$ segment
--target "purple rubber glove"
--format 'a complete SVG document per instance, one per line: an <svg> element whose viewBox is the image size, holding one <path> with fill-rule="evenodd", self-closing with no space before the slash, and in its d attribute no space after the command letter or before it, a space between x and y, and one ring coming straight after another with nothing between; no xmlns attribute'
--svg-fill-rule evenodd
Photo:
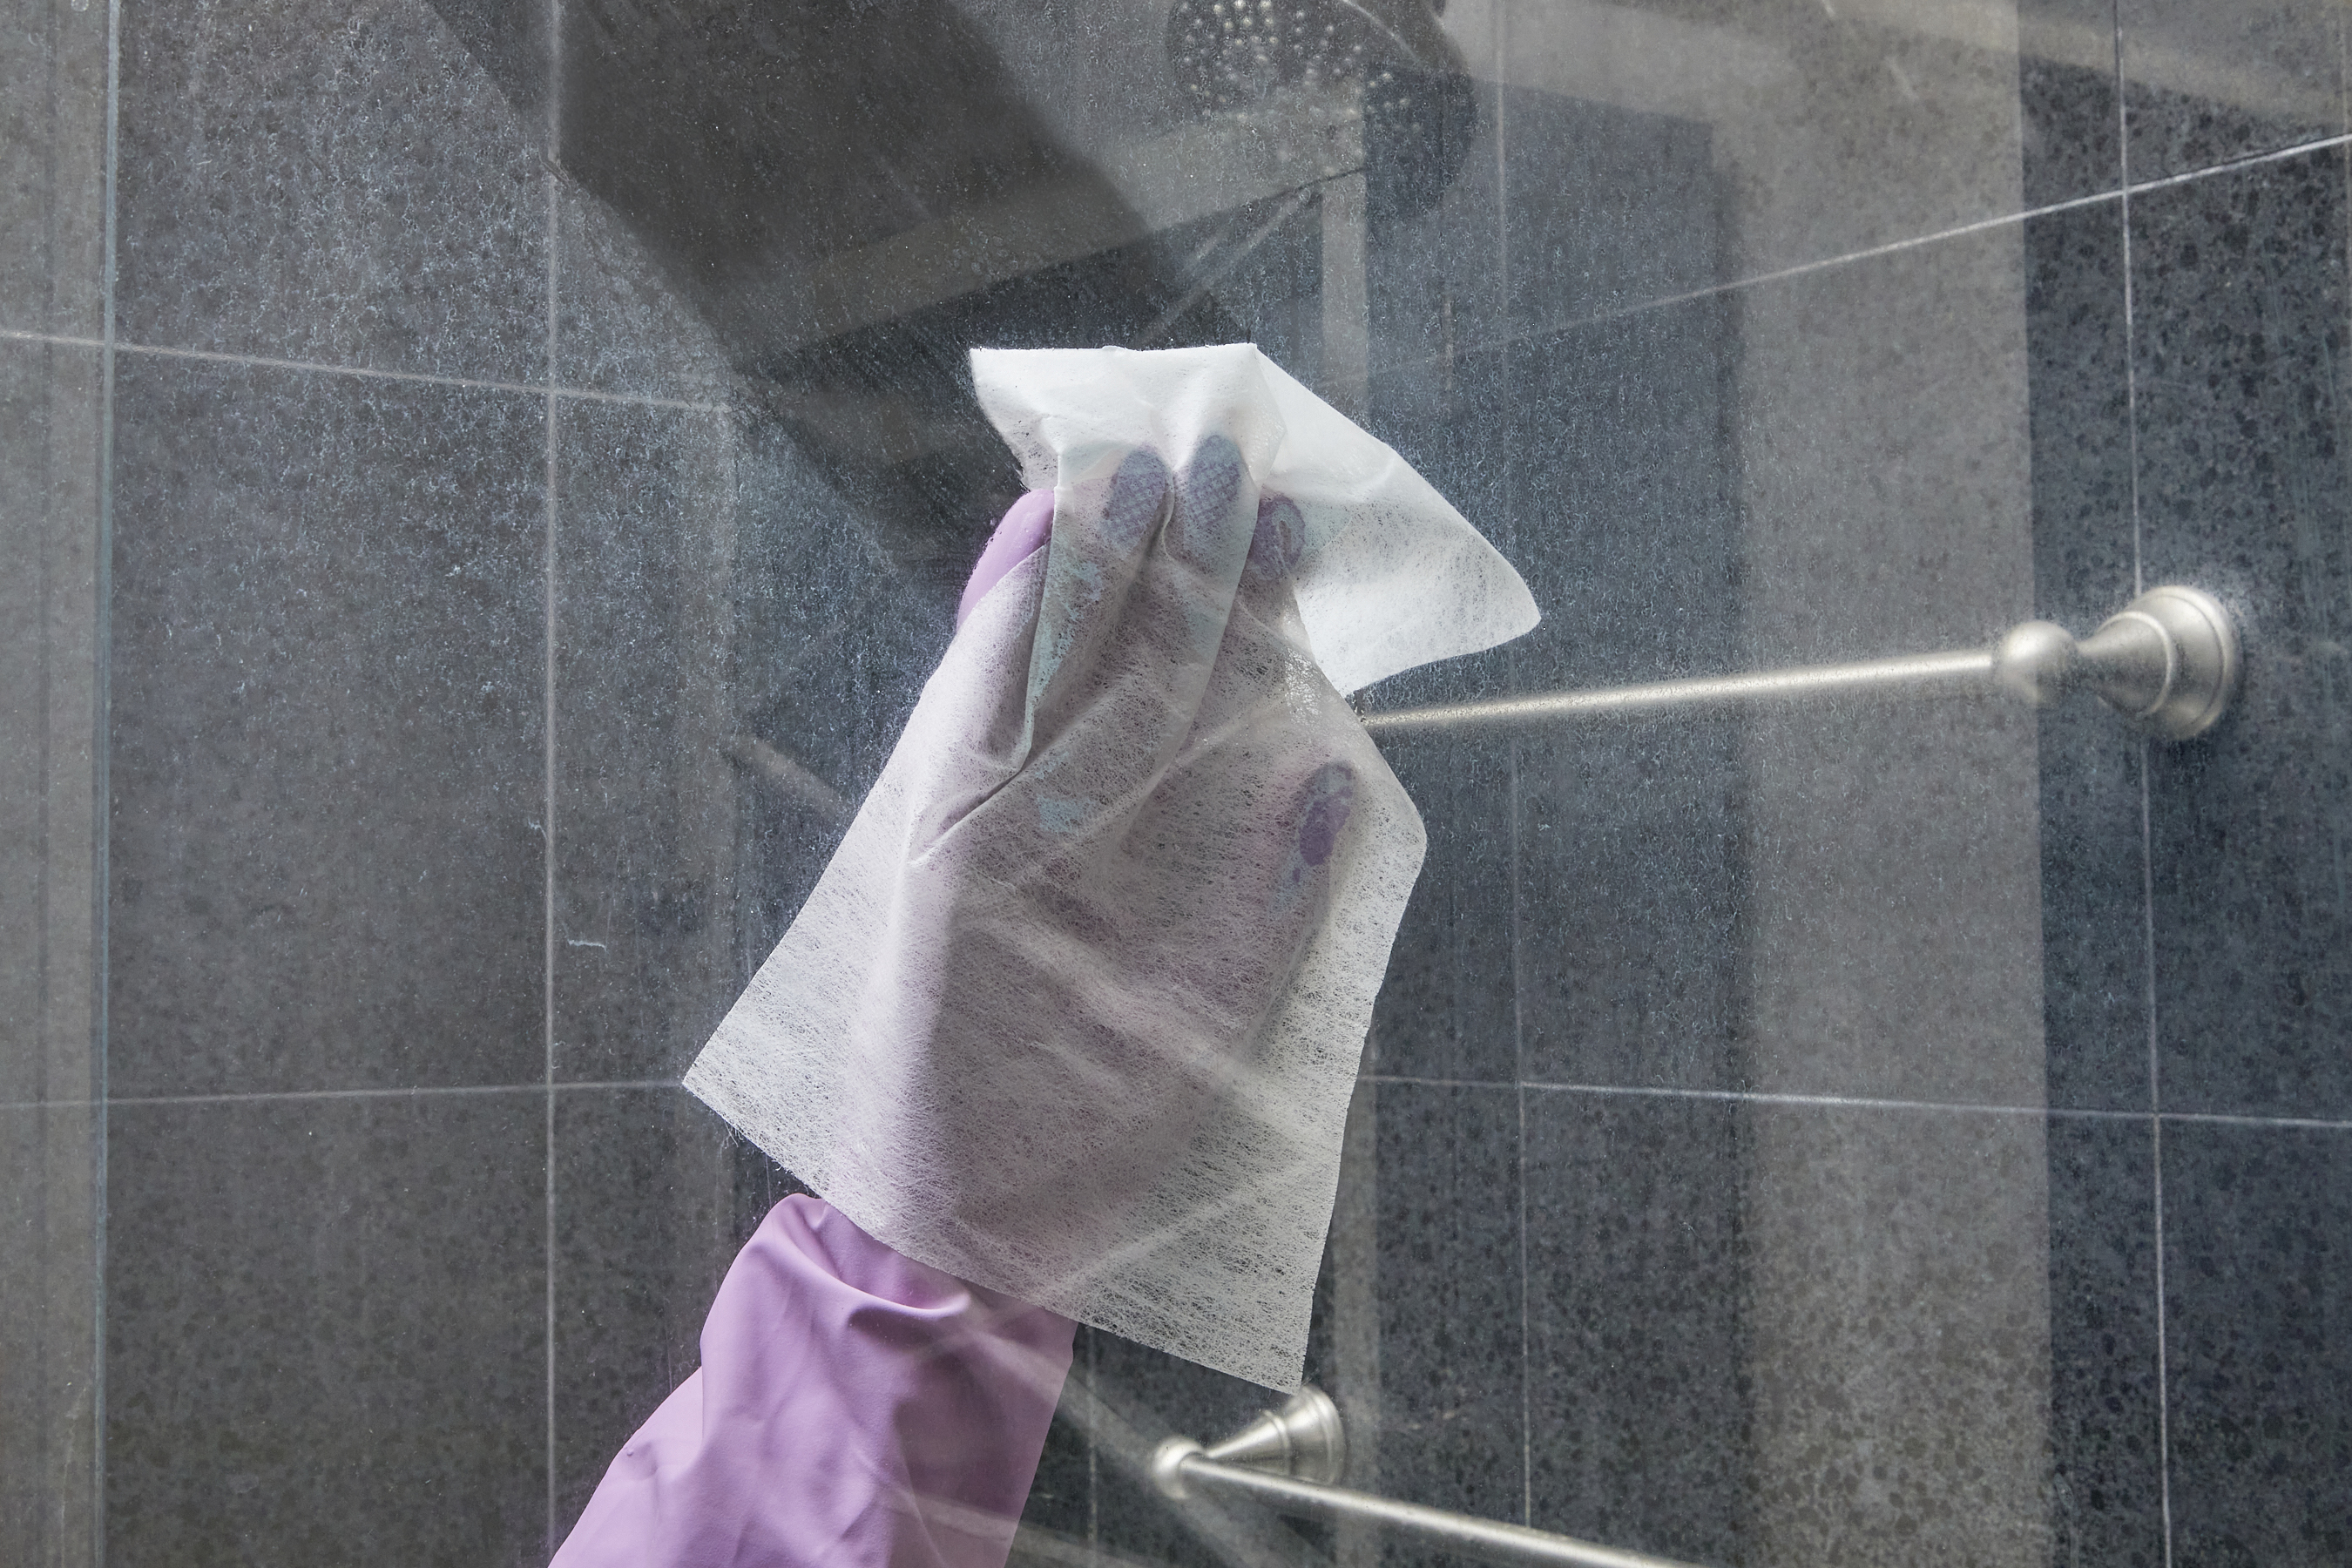
<svg viewBox="0 0 2352 1568"><path fill-rule="evenodd" d="M815 1197L793 1196L775 1207L738 1257L718 1293L701 1336L702 1363L619 1452L551 1568L1003 1568L1072 1352L1072 1321L975 1288L891 1252Z"/></svg>
<svg viewBox="0 0 2352 1568"><path fill-rule="evenodd" d="M1055 513L1054 491L1041 489L1023 495L1000 521L987 544L960 600L955 623L960 629L980 601L1010 572L1048 540Z"/></svg>
<svg viewBox="0 0 2352 1568"><path fill-rule="evenodd" d="M1075 1325L1069 1319L981 1289L895 1253L818 1199L795 1195L776 1206L739 1256L717 1295L701 1336L702 1363L620 1451L551 1568L1003 1568L1071 1357ZM956 624L1011 570L1045 543L1054 517L1053 491L1028 493L1000 521L961 598Z"/></svg>

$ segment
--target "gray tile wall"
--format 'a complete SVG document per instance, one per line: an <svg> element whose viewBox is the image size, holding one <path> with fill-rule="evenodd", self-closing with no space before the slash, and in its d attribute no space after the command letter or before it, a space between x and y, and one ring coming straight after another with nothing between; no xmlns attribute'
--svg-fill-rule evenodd
<svg viewBox="0 0 2352 1568"><path fill-rule="evenodd" d="M1383 703L1970 642L2037 611L2085 628L2146 581L2200 581L2248 616L2244 710L2194 746L2146 748L2098 715L1661 721L1597 738L1397 750L1433 843L1375 1027L1310 1369L1350 1410L1360 1485L1706 1563L2336 1563L2346 1555L2345 1244L2344 676L2345 20L2322 0L2216 5L1618 6L1453 0L1480 116L1443 200L1374 234L1372 421L1522 563L1550 618L1521 646L1399 680ZM894 534L871 495L982 493L919 451L881 492L807 456L794 404L745 383L663 255L555 167L549 11L446 5L121 9L110 231L103 157L107 12L55 0L9 33L0 368L16 559L6 607L9 1015L0 1083L1 1298L1 1422L0 1558L86 1563L100 1516L116 1563L541 1562L625 1436L692 1366L700 1315L735 1244L789 1184L673 1087L675 1075L799 903L944 639L958 548ZM1227 1562L1134 1478L1136 1433L1213 1435L1263 1402L1259 1391L1085 1334L1072 1419L1056 1427L1030 1518L1097 1560ZM100 567L111 567L106 1055L92 1053ZM1082 334L1166 305L1129 273L1060 278ZM1288 343L1311 245L1268 249L1258 331ZM932 320L882 369L912 381L1002 315ZM1262 1547L1367 1562L1376 1542L1241 1524ZM1044 35L1091 60L1140 46L1057 13Z"/></svg>

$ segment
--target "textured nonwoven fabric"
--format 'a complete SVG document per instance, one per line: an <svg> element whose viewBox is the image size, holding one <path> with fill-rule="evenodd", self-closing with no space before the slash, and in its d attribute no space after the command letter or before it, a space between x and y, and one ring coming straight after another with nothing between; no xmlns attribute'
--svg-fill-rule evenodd
<svg viewBox="0 0 2352 1568"><path fill-rule="evenodd" d="M1490 646L1533 626L1537 612L1516 572L1402 460L1244 345L1174 351L975 352L980 401L1054 507L1049 539L974 604L808 903L687 1074L686 1086L867 1233L909 1258L982 1286L1278 1390L1297 1385L1347 1108L1388 953L1425 847L1420 817L1344 700L1343 690L1416 664Z"/></svg>

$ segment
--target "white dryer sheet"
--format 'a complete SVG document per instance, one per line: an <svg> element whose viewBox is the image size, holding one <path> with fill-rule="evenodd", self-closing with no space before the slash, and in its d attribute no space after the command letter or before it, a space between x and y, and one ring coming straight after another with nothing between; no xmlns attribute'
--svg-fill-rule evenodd
<svg viewBox="0 0 2352 1568"><path fill-rule="evenodd" d="M865 1230L914 1260L1277 1390L1299 1383L1314 1283L1333 1205L1345 1113L1392 940L1424 851L1421 819L1344 700L1347 692L1412 666L1487 647L1532 627L1538 614L1520 577L1411 466L1246 345L1171 351L975 351L978 397L1036 486L1056 492L1051 538L979 603L927 685L901 739L806 905L687 1075L687 1087Z"/></svg>

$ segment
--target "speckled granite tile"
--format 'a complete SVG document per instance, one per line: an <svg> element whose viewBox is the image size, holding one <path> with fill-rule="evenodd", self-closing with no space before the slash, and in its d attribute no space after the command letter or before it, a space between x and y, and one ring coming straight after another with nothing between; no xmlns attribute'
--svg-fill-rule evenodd
<svg viewBox="0 0 2352 1568"><path fill-rule="evenodd" d="M543 1073L542 634L544 405L530 396L124 356L118 365L112 627L110 1075L114 1093L142 1095L536 1081Z"/></svg>
<svg viewBox="0 0 2352 1568"><path fill-rule="evenodd" d="M501 1095L112 1107L109 1137L106 1540L109 1562L125 1565L302 1564L326 1561L511 1562L540 1559L546 1520L543 1100L534 1093Z"/></svg>
<svg viewBox="0 0 2352 1568"><path fill-rule="evenodd" d="M2224 1568L2339 1563L2352 1554L2352 1131L2173 1123L2164 1127L2166 1292L2174 1561Z"/></svg>
<svg viewBox="0 0 2352 1568"><path fill-rule="evenodd" d="M1360 1482L1386 1495L1491 1519L1521 1520L1524 1493L1518 1110L1513 1089L1381 1083L1373 1101L1378 1355L1377 1465Z"/></svg>
<svg viewBox="0 0 2352 1568"><path fill-rule="evenodd" d="M118 332L132 342L510 382L539 382L545 374L548 213L541 125L521 116L425 0L397 0L361 12L308 3L275 6L237 0L216 7L134 7L123 13L118 191Z"/></svg>
<svg viewBox="0 0 2352 1568"><path fill-rule="evenodd" d="M2114 47L2114 0L2021 0L2017 7L2020 132L2024 205L2030 209L2120 186L2124 176Z"/></svg>
<svg viewBox="0 0 2352 1568"><path fill-rule="evenodd" d="M1699 1563L1740 1562L1740 1527L1748 1478L1745 1440L1750 1400L1739 1198L1744 1130L1739 1108L1721 1100L1533 1092L1528 1097L1528 1446L1535 1523L1599 1543Z"/></svg>
<svg viewBox="0 0 2352 1568"><path fill-rule="evenodd" d="M94 338L102 332L103 247L108 12L83 0L13 0L0 30L0 328Z"/></svg>
<svg viewBox="0 0 2352 1568"><path fill-rule="evenodd" d="M1948 1568L2049 1563L2053 1549L2051 1256L2046 1251L2051 1194L2043 1121L2038 1115L1759 1105L1748 1111L1739 1228L1747 1266L1742 1329L1749 1372L1744 1559L1842 1568L1885 1562L1891 1542L1904 1563Z"/></svg>
<svg viewBox="0 0 2352 1568"><path fill-rule="evenodd" d="M725 416L604 403L565 403L559 426L556 885L556 1037L559 1076L599 1081L680 1075L740 992L732 888L740 804L750 786L736 752L732 557L737 521L734 426Z"/></svg>
<svg viewBox="0 0 2352 1568"><path fill-rule="evenodd" d="M2097 702L2078 699L2043 712L2038 727L2043 1007L2051 1105L2146 1110L2147 1103L2145 897L2140 738ZM2085 636L2131 599L2136 569L2120 203L2038 217L2025 226L2035 615Z"/></svg>
<svg viewBox="0 0 2352 1568"><path fill-rule="evenodd" d="M559 309L555 379L561 384L628 395L724 404L734 391L726 352L673 278L665 274L653 254L614 209L567 179L558 186Z"/></svg>
<svg viewBox="0 0 2352 1568"><path fill-rule="evenodd" d="M2149 1121L2054 1117L2048 1124L2053 1563L2115 1564L2116 1568L2158 1568L2165 1559L2153 1142Z"/></svg>
<svg viewBox="0 0 2352 1568"><path fill-rule="evenodd" d="M98 753L104 642L99 589L100 449L103 409L100 355L90 348L0 341L0 551L13 566L0 580L0 1017L7 1018L5 1048L0 1048L0 1103L81 1100L95 1095L100 1077L98 997L103 929L95 848L101 836Z"/></svg>
<svg viewBox="0 0 2352 1568"><path fill-rule="evenodd" d="M1514 689L1533 692L1727 672L1744 663L1739 594L1743 513L1736 480L1736 314L1717 297L1516 344L1509 356L1514 553L1546 620L1509 647ZM1735 1087L1741 995L1735 933L1744 890L1744 779L1736 719L1701 714L1651 721L1614 717L1527 733L1518 744L1516 940L1525 1076L1546 1081Z"/></svg>
<svg viewBox="0 0 2352 1568"><path fill-rule="evenodd" d="M2129 171L2135 183L2178 174L2345 132L2345 20L2342 8L2322 0L2117 0L2116 22L2129 121Z"/></svg>
<svg viewBox="0 0 2352 1568"><path fill-rule="evenodd" d="M2343 609L2352 573L2352 499L2339 365L2352 339L2345 257L2346 162L2341 149L2151 193L2133 205L2141 510L2146 581L2190 583L2220 596L2241 618L2246 673L2236 710L2198 741L2151 749L2149 784L2156 1005L2165 1110L2334 1117L2352 1115L2352 1059L2340 1047L2352 1010L2352 902L2337 868L2352 846L2352 620Z"/></svg>
<svg viewBox="0 0 2352 1568"><path fill-rule="evenodd" d="M94 1393L98 1380L101 1302L101 1111L85 1103L45 1108L0 1104L0 1449L11 1457L0 1469L0 1561L26 1564L79 1563L94 1560L95 1502L100 1481Z"/></svg>
<svg viewBox="0 0 2352 1568"><path fill-rule="evenodd" d="M719 1286L740 1247L733 1214L734 1136L716 1116L683 1089L569 1089L557 1095L555 1116L555 1451L558 1534L567 1533L622 1445L699 1364L699 1334Z"/></svg>
<svg viewBox="0 0 2352 1568"><path fill-rule="evenodd" d="M1429 840L1425 858L1390 954L1366 1056L1367 1070L1408 1077L1507 1082L1516 1075L1517 1047L1512 934L1511 749L1506 742L1434 740L1391 742L1382 752L1421 814Z"/></svg>
<svg viewBox="0 0 2352 1568"><path fill-rule="evenodd" d="M1662 290L1753 277L2020 210L2019 23L2009 6L1973 10L1873 4L1758 5L1737 0L1705 0L1672 7L1561 6L1538 0L1460 0L1444 16L1478 74L1525 92L1506 101L1500 137L1512 186L1538 204L1589 188L1601 204L1582 216L1588 229L1622 222L1650 244L1661 223L1650 202L1659 190L1678 191L1692 170L1719 181L1724 223L1712 253L1677 230L1645 266L1616 276ZM2042 27L2035 45L2085 65L2112 58L2112 29ZM1545 99L1565 133L1549 137L1538 129ZM1642 178L1644 156L1673 171L1662 180ZM1562 306L1566 298L1532 300L1538 310ZM1662 137L1665 120L1683 123Z"/></svg>

